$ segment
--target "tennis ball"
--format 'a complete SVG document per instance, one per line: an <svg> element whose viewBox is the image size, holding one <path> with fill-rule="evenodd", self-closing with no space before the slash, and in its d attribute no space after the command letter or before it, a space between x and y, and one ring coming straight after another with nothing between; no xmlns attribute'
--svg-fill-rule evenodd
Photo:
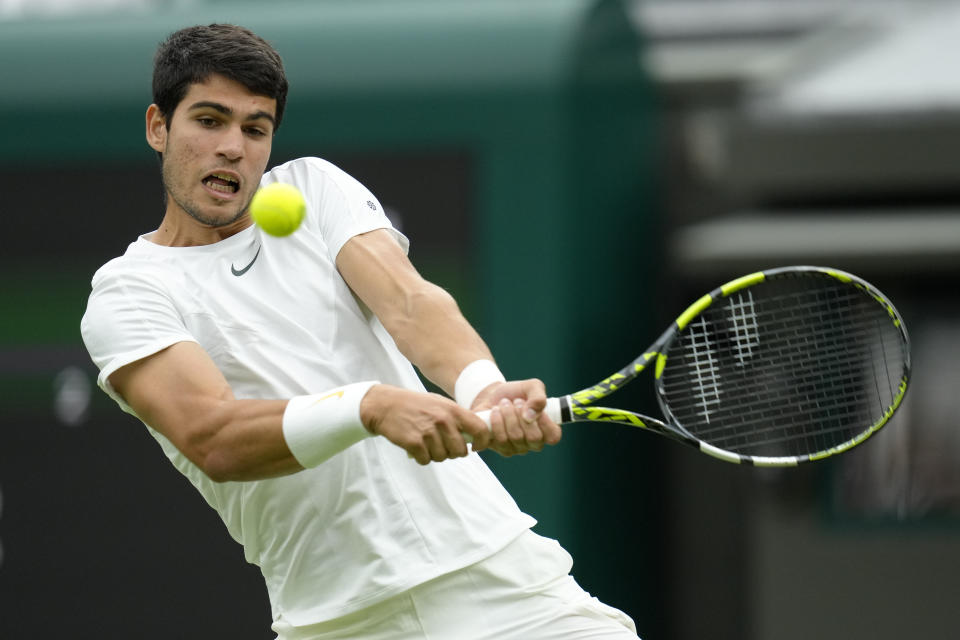
<svg viewBox="0 0 960 640"><path fill-rule="evenodd" d="M306 203L300 191L293 185L282 183L271 183L260 188L255 194L249 206L249 210L252 220L267 233L276 236L286 236L292 234L300 225L305 215Z"/></svg>

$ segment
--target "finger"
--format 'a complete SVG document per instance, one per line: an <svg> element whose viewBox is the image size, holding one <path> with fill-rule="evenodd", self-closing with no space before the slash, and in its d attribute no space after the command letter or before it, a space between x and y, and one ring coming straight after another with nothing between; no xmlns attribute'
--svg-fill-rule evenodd
<svg viewBox="0 0 960 640"><path fill-rule="evenodd" d="M544 445L544 435L540 427L539 423L535 418L535 414L533 420L528 420L524 412L531 411L522 400L514 400L514 402L518 415L522 417L519 421L520 426L523 431L525 440L529 449L535 451L541 451Z"/></svg>
<svg viewBox="0 0 960 640"><path fill-rule="evenodd" d="M559 443L562 437L562 427L543 412L538 419L538 423L541 431L544 437L544 443L551 446Z"/></svg>
<svg viewBox="0 0 960 640"><path fill-rule="evenodd" d="M435 432L431 432L423 435L422 437L429 455L430 460L439 462L448 458L446 447L444 445L443 438Z"/></svg>
<svg viewBox="0 0 960 640"><path fill-rule="evenodd" d="M525 453L529 448L521 420L518 414L516 406L507 399L503 399L498 406L504 421L504 426L507 436L508 441L512 444L517 453Z"/></svg>
<svg viewBox="0 0 960 640"><path fill-rule="evenodd" d="M499 404L492 408L490 413L491 435L491 444L492 448L502 455L509 457L517 453L514 446L510 441L507 435L505 422Z"/></svg>
<svg viewBox="0 0 960 640"><path fill-rule="evenodd" d="M431 461L431 457L428 449L421 443L409 447L406 449L408 457L413 458L419 465L428 465Z"/></svg>
<svg viewBox="0 0 960 640"><path fill-rule="evenodd" d="M462 457L468 455L469 451L467 447L460 428L462 421L451 421L442 423L438 425L438 431L441 438L447 458ZM465 417L468 412L464 411L460 415Z"/></svg>
<svg viewBox="0 0 960 640"><path fill-rule="evenodd" d="M493 436L491 426L472 411L468 411L463 414L460 431L469 436L474 451L481 451L485 449L490 445Z"/></svg>
<svg viewBox="0 0 960 640"><path fill-rule="evenodd" d="M523 417L529 421L534 421L538 415L546 408L547 398L545 386L543 382L538 379L531 379L524 382L525 386L525 394L526 402L523 411Z"/></svg>

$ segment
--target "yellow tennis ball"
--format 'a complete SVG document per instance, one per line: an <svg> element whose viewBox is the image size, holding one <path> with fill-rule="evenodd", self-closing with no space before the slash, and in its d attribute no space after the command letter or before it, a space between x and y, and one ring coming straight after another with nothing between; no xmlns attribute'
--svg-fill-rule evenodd
<svg viewBox="0 0 960 640"><path fill-rule="evenodd" d="M255 194L250 204L249 210L252 220L267 233L276 236L286 236L292 234L300 225L304 217L306 209L306 203L300 191L293 185L282 183L272 183L260 188Z"/></svg>

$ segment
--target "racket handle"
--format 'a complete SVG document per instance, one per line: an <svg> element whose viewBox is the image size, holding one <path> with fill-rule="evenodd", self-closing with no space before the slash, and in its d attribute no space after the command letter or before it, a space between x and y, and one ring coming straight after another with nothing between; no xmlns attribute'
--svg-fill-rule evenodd
<svg viewBox="0 0 960 640"><path fill-rule="evenodd" d="M546 405L543 412L558 425L561 421L561 404L559 398L548 398ZM488 428L491 428L490 416L491 412L490 410L477 411L477 415L484 421ZM469 433L463 433L464 440L469 443L473 441Z"/></svg>

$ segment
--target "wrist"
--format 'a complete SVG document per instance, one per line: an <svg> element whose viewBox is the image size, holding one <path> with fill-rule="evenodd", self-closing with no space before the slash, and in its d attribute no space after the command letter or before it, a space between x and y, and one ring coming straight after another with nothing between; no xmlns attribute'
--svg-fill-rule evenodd
<svg viewBox="0 0 960 640"><path fill-rule="evenodd" d="M477 397L481 392L492 384L505 382L505 377L493 361L486 359L479 359L469 364L462 370L455 384L454 400L461 406L468 409L472 408Z"/></svg>
<svg viewBox="0 0 960 640"><path fill-rule="evenodd" d="M393 387L378 383L371 387L362 400L359 408L359 412L361 423L370 435L379 435L378 426L386 412L388 412L390 407L389 392Z"/></svg>
<svg viewBox="0 0 960 640"><path fill-rule="evenodd" d="M305 468L315 467L339 452L372 435L363 424L360 414L360 404L368 391L378 381L368 381L346 385L316 394L297 396L289 400L282 419L283 436L292 455Z"/></svg>

